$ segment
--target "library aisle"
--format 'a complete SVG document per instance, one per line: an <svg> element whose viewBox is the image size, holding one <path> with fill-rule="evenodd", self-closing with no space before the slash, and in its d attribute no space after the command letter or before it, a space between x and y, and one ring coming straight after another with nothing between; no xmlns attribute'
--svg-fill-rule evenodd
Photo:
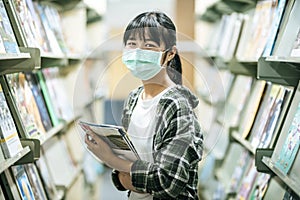
<svg viewBox="0 0 300 200"><path fill-rule="evenodd" d="M122 62L122 41L124 29L129 21L138 14L150 10L164 11L175 23L177 31L177 46L183 69L183 84L199 97L199 104L195 112L199 120L204 138L202 159L199 163L198 174L198 195L193 199L210 200L249 199L296 200L300 198L300 0L111 0L0 0L0 196L0 200L127 200L127 192L118 191L113 185L111 178L111 169L105 166L88 151L84 141L85 131L89 129L107 131L130 148L129 138L121 127L121 117L124 103L130 91L140 86L141 82L133 77ZM131 152L131 156L137 156L138 152ZM106 126L98 124L111 124Z"/></svg>

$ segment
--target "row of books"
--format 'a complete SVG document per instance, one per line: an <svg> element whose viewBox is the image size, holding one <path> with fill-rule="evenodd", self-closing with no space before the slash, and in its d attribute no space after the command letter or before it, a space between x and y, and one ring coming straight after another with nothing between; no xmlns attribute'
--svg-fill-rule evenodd
<svg viewBox="0 0 300 200"><path fill-rule="evenodd" d="M1 104L1 145L4 150L6 159L14 155L21 149L18 137L18 132L5 96L11 96L18 110L21 121L24 126L26 135L22 137L39 139L42 143L47 137L47 133L53 128L64 122L69 121L73 119L73 111L65 91L64 85L60 79L58 68L47 68L37 72L24 72L9 74L5 75L4 81L6 79L9 90L5 94L2 89L0 90Z"/></svg>
<svg viewBox="0 0 300 200"><path fill-rule="evenodd" d="M1 174L0 199L24 199L31 200L38 199L42 200L53 199L63 199L64 191L58 188L68 188L77 176L79 171L76 165L72 160L70 153L66 147L66 143L62 139L55 138L55 144L46 150L44 148L41 152L41 157L33 163L12 166L4 170ZM66 161L68 162L61 162Z"/></svg>
<svg viewBox="0 0 300 200"><path fill-rule="evenodd" d="M10 8L17 14L13 15L17 18L15 21L17 25L16 27L12 27L10 17L4 5L5 0L0 0L0 54L13 53L20 53L18 46L35 47L40 49L42 53L49 53L60 57L71 53L76 54L75 50L66 41L63 27L62 26L62 20L57 8L52 4L29 0L13 1L7 1L6 4L11 4ZM23 41L16 41L16 34L20 34ZM16 33L12 30L17 28L20 33Z"/></svg>
<svg viewBox="0 0 300 200"><path fill-rule="evenodd" d="M225 195L233 195L240 199L248 199L255 194L263 197L264 193L267 188L270 176L266 174L257 172L254 162L254 155L256 148L269 148L274 149L276 146L276 151L273 156L274 164L283 174L291 174L293 181L297 176L296 167L299 166L299 160L296 155L299 150L299 111L300 99L299 86L296 88L288 86L283 86L241 75L235 75L231 88L222 111L218 115L215 122L207 134L205 146L207 157L213 157L214 162L219 159L223 164L219 168L220 174L227 174L227 178L221 178L217 180L226 190ZM224 145L230 134L234 134L238 139L241 147L233 153L229 153L232 145L231 143ZM208 164L201 169L204 172L213 165L208 158ZM239 161L236 163L237 157L236 152L241 152ZM287 119L287 116L289 112L293 112L293 116ZM230 186L226 186L229 180L231 181ZM290 124L284 129L284 124ZM223 156L219 156L221 151ZM278 143L279 138L282 142ZM231 164L227 166L226 162ZM235 128L235 131L230 129ZM217 188L216 191L221 191Z"/></svg>
<svg viewBox="0 0 300 200"><path fill-rule="evenodd" d="M255 9L251 10L246 13L235 13L223 15L220 22L216 23L215 27L216 29L213 42L210 43L207 48L210 54L223 58L223 60L228 61L234 57L235 57L240 61L258 61L259 57L277 56L286 57L300 57L300 37L300 28L290 24L289 19L297 9L299 9L299 2L293 1L288 2L285 0L262 0L257 2ZM284 13L285 9L291 11L291 16L288 11L285 15ZM285 43L280 41L288 39L290 41Z"/></svg>
<svg viewBox="0 0 300 200"><path fill-rule="evenodd" d="M48 4L43 4L39 2L34 2L31 0L23 0L19 1L13 1L14 10L17 12L18 21L22 26L24 36L28 47L35 47L39 48L42 52L46 52L55 53L56 55L68 53L68 49L64 39L64 36L62 31L60 15L55 7Z"/></svg>

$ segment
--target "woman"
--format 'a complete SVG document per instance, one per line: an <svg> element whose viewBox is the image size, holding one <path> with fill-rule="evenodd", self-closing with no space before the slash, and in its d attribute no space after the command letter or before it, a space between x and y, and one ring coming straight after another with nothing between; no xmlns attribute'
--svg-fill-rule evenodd
<svg viewBox="0 0 300 200"><path fill-rule="evenodd" d="M123 39L124 43L123 62L135 77L141 79L143 85L131 92L124 106L122 123L142 159L133 162L120 158L113 153L106 143L92 133L88 134L85 141L89 150L99 157L102 161L115 170L113 174L113 179L117 189L130 190L129 199L197 199L198 163L202 157L202 150L203 138L197 118L193 110L198 105L198 100L186 87L182 86L181 63L176 47L176 29L173 23L163 12L146 12L139 15L130 22L126 29ZM90 136L94 141L88 140Z"/></svg>

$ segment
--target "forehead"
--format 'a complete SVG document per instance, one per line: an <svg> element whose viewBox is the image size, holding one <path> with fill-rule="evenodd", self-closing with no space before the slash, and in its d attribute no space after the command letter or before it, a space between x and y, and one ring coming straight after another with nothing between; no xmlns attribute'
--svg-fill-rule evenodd
<svg viewBox="0 0 300 200"><path fill-rule="evenodd" d="M161 39L161 37L159 35L157 29L156 31L152 30L149 30L149 28L137 28L139 29L134 29L129 31L129 39L144 40L149 40L160 41Z"/></svg>

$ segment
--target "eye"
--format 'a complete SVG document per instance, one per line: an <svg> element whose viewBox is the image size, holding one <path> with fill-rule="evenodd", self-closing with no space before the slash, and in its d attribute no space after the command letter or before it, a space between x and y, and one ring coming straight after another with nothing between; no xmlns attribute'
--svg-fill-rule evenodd
<svg viewBox="0 0 300 200"><path fill-rule="evenodd" d="M134 41L127 41L126 43L126 47L132 47L130 48L136 47L136 42Z"/></svg>

